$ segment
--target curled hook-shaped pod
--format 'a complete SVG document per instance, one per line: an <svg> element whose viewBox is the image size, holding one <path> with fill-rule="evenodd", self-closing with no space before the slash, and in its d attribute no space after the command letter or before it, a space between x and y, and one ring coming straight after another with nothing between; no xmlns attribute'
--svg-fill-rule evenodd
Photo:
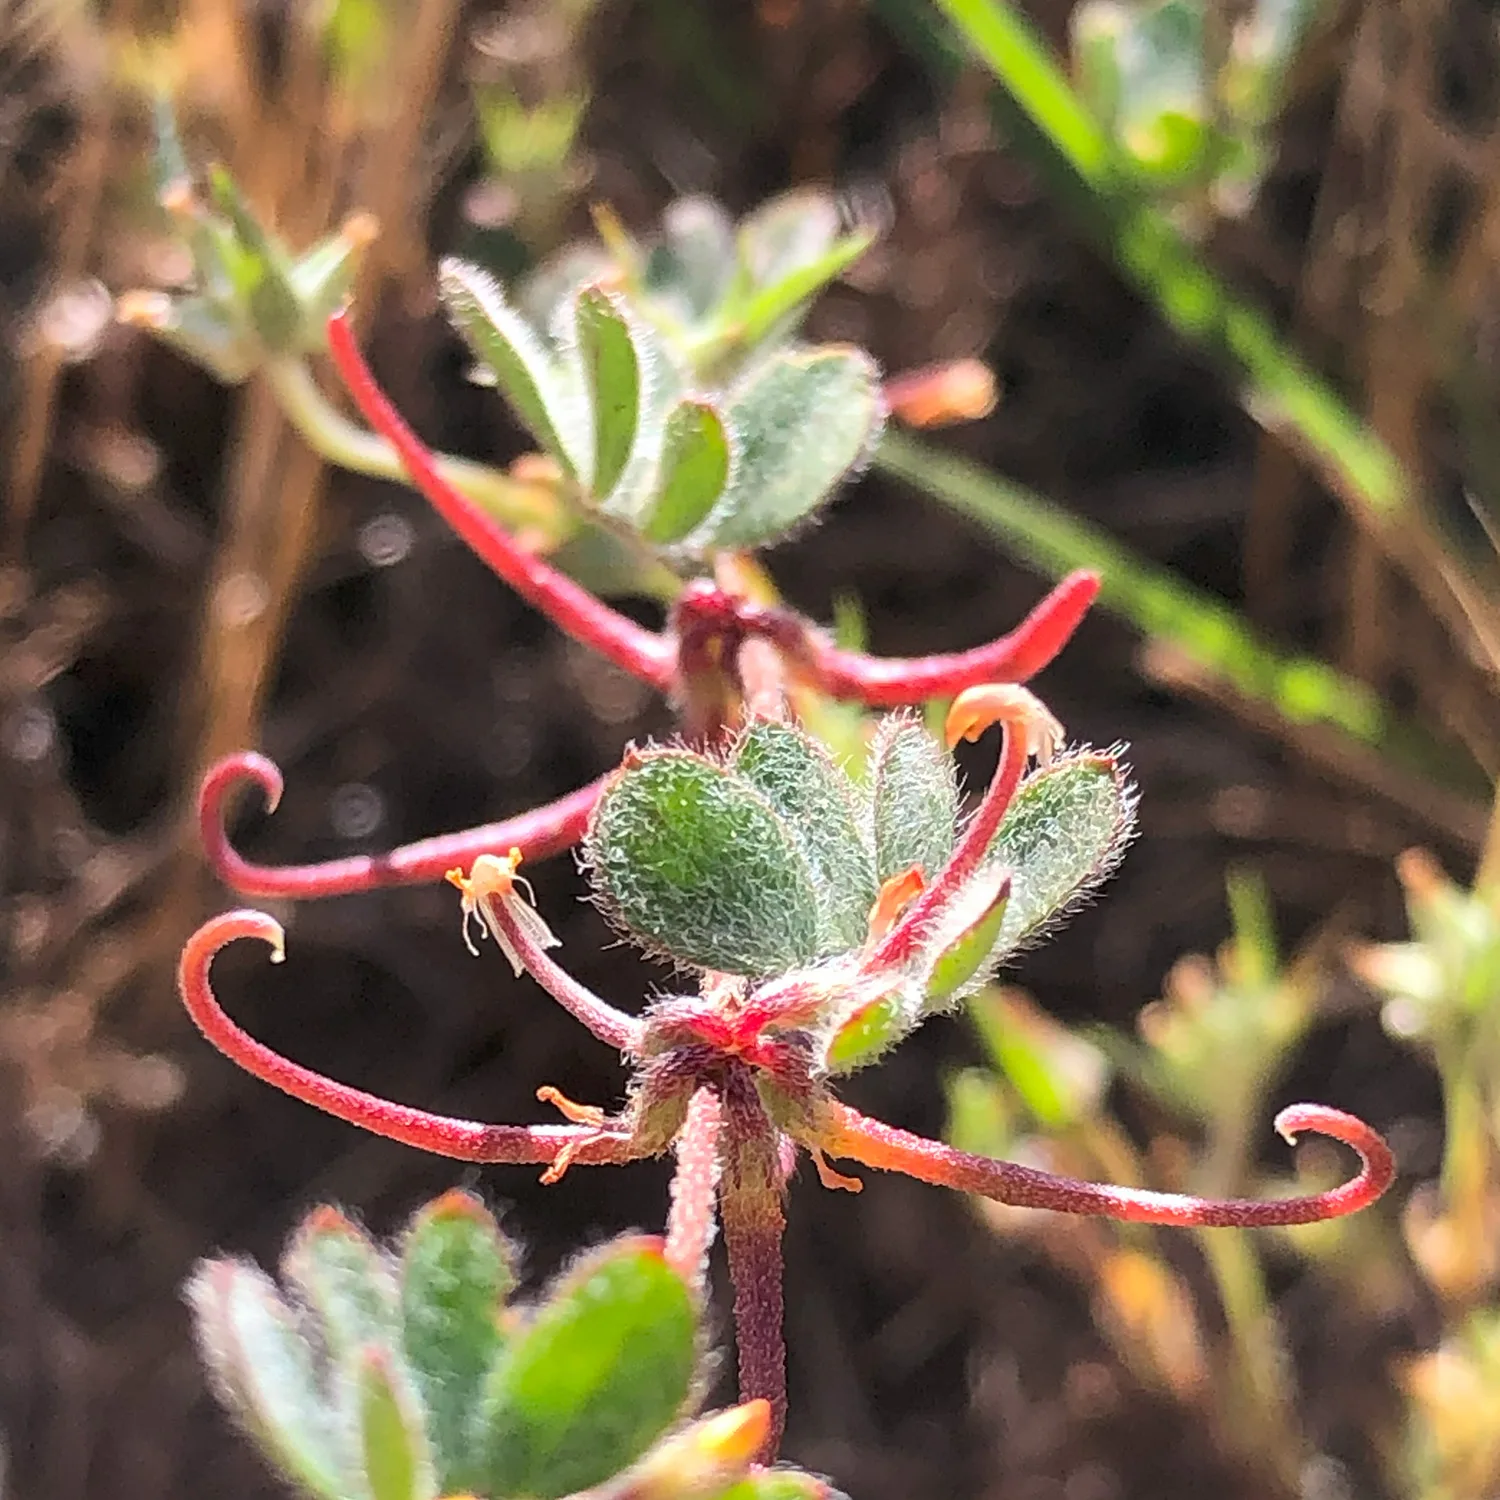
<svg viewBox="0 0 1500 1500"><path fill-rule="evenodd" d="M513 817L456 833L421 840L381 854L352 856L304 865L272 866L249 861L234 848L227 831L227 806L241 786L252 782L260 789L268 811L276 810L285 784L279 767L265 755L247 751L228 755L211 766L200 786L198 809L200 834L211 869L228 886L241 894L262 897L321 898L393 886L437 881L456 865L467 866L482 855L518 847L528 860L536 861L564 851L581 839L604 782L602 778L556 800Z"/></svg>
<svg viewBox="0 0 1500 1500"><path fill-rule="evenodd" d="M1026 681L1048 665L1072 636L1100 590L1099 574L1081 569L1069 574L1046 595L1014 630L993 641L962 652L917 658L875 658L821 644L817 650L814 667L819 687L835 697L859 700L870 707L895 707L950 696L984 683Z"/></svg>
<svg viewBox="0 0 1500 1500"><path fill-rule="evenodd" d="M492 1125L433 1114L372 1095L305 1068L253 1038L228 1016L213 993L209 971L215 955L232 941L255 938L269 945L273 963L284 957L284 930L270 915L243 908L216 916L201 926L187 941L179 962L179 991L190 1016L209 1042L233 1062L258 1079L326 1113L378 1135L437 1155L474 1162L556 1164L563 1157L571 1164L623 1163L640 1156L626 1127Z"/></svg>
<svg viewBox="0 0 1500 1500"><path fill-rule="evenodd" d="M1315 1223L1353 1213L1372 1204L1390 1187L1395 1175L1394 1157L1380 1133L1358 1117L1326 1106L1302 1103L1287 1107L1276 1116L1275 1129L1291 1143L1304 1130L1333 1138L1353 1148L1361 1159L1361 1171L1341 1185L1316 1194L1280 1199L1216 1199L1086 1182L1013 1163L971 1154L866 1117L837 1101L827 1101L819 1129L802 1142L832 1155L1012 1205L1127 1221L1189 1227L1274 1227Z"/></svg>

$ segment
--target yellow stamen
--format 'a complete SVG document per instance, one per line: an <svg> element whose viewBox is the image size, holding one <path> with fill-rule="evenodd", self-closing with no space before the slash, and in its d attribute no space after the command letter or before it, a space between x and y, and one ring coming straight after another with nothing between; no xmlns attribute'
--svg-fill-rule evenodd
<svg viewBox="0 0 1500 1500"><path fill-rule="evenodd" d="M1044 765L1055 757L1064 737L1063 727L1036 695L1018 684L983 684L961 692L951 705L944 727L945 741L951 749L960 739L977 740L992 724L1001 723L1025 733L1027 751Z"/></svg>
<svg viewBox="0 0 1500 1500"><path fill-rule="evenodd" d="M925 886L925 878L920 867L914 866L904 872L889 878L881 885L877 898L871 909L868 926L868 941L874 941L885 936L895 924L903 909L921 893Z"/></svg>
<svg viewBox="0 0 1500 1500"><path fill-rule="evenodd" d="M603 1125L606 1117L604 1111L599 1107L579 1104L569 1099L551 1085L538 1088L536 1096L541 1102L552 1104L568 1120L573 1123L598 1127Z"/></svg>
<svg viewBox="0 0 1500 1500"><path fill-rule="evenodd" d="M826 1188L856 1193L862 1192L863 1184L860 1180L839 1172L828 1163L822 1151L816 1148L809 1149L822 1185Z"/></svg>

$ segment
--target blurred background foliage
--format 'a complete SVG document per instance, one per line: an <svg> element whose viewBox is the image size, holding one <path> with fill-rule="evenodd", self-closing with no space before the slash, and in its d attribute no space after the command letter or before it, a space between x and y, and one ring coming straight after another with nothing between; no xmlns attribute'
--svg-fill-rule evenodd
<svg viewBox="0 0 1500 1500"><path fill-rule="evenodd" d="M768 557L777 589L883 653L947 650L1001 631L1067 566L1101 566L1106 607L1038 686L1078 739L1132 742L1144 832L1105 899L958 1023L933 1024L849 1093L891 1120L1091 1174L1217 1193L1290 1187L1267 1126L1276 1105L1304 1096L1357 1110L1393 1136L1404 1180L1379 1212L1287 1236L1179 1235L985 1211L894 1181L828 1206L817 1183L795 1182L788 1278L792 1456L862 1500L926 1493L1097 1500L1143 1494L1483 1497L1500 1487L1500 1054L1496 524L1500 377L1500 33L1480 0L1030 0L569 0L503 5L444 0L11 0L0 13L0 757L0 1136L0 1490L55 1500L276 1493L207 1397L179 1295L191 1262L212 1247L269 1258L300 1209L332 1197L389 1233L454 1171L320 1118L240 1076L191 1037L168 982L176 945L213 904L188 817L197 773L225 750L262 746L288 773L284 805L238 832L266 860L354 853L499 816L574 787L668 721L641 688L559 639L488 577L405 488L324 464L261 373L226 386L114 312L115 292L179 293L194 263L159 193L156 110L169 100L193 165L222 161L253 218L297 253L342 230L360 243L356 312L380 377L422 434L546 509L547 477L437 310L437 259L457 252L513 279L583 239L619 259L705 196L737 220L791 187L878 235L812 309L807 335L866 346L887 371L979 356L999 377L994 412L949 434L888 433L868 473L813 531ZM314 1066L403 1100L494 1119L535 1119L534 1082L609 1100L621 1082L605 1051L460 945L451 892L418 890L323 903L295 912L296 973L226 953L223 991L257 1034ZM484 1174L536 1289L580 1246L662 1218L663 1174L646 1166L539 1188L524 1171ZM536 872L540 899L584 981L625 1002L662 976L607 941L565 860ZM654 612L658 583L582 549L563 559ZM1301 1175L1338 1171L1305 1151Z"/></svg>

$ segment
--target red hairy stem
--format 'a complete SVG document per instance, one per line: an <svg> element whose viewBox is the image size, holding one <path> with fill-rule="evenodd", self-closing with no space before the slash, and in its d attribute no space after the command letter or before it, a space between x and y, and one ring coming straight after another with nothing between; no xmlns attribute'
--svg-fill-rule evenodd
<svg viewBox="0 0 1500 1500"><path fill-rule="evenodd" d="M783 1433L787 1408L785 1364L782 1238L785 1230L784 1182L778 1133L766 1112L748 1068L736 1062L727 1068L722 1096L723 1121L720 1213L734 1297L740 1400L766 1399L772 1410L772 1423L762 1462L773 1460Z"/></svg>
<svg viewBox="0 0 1500 1500"><path fill-rule="evenodd" d="M329 318L328 329L330 355L351 395L369 424L392 444L416 487L485 564L563 631L649 685L665 692L675 674L675 654L669 641L629 620L547 563L526 551L503 526L457 491L439 472L434 458L381 391L361 355L344 312Z"/></svg>
<svg viewBox="0 0 1500 1500"><path fill-rule="evenodd" d="M495 934L513 963L523 967L546 992L597 1038L625 1054L639 1054L645 1028L640 1020L614 1008L558 965L538 942L531 924L517 918L516 909L524 898L513 894L503 897L480 897L486 919L498 929ZM535 911L525 907L525 914L536 920Z"/></svg>
<svg viewBox="0 0 1500 1500"><path fill-rule="evenodd" d="M1048 665L1070 638L1100 590L1100 576L1087 570L1068 574L1012 632L992 642L963 652L910 659L874 658L818 642L814 647L816 684L832 696L859 701L871 707L895 707L953 695L984 682L1024 682Z"/></svg>
<svg viewBox="0 0 1500 1500"><path fill-rule="evenodd" d="M237 752L213 764L200 785L198 812L200 833L211 869L228 886L241 894L262 897L322 898L398 885L435 881L454 865L468 865L481 854L519 847L526 859L534 862L564 851L581 839L604 782L602 777L560 799L495 823L415 842L382 854L354 856L307 865L267 866L245 859L231 844L226 829L226 804L244 782L254 782L262 792L268 811L275 811L283 790L283 775L272 760L255 752Z"/></svg>
<svg viewBox="0 0 1500 1500"><path fill-rule="evenodd" d="M1289 1142L1306 1129L1352 1146L1362 1160L1360 1172L1338 1187L1318 1194L1275 1200L1212 1199L1079 1181L1017 1164L970 1154L869 1118L831 1099L826 1106L823 1130L806 1142L830 1154L1012 1205L1128 1221L1188 1227L1270 1227L1315 1223L1365 1209L1382 1195L1394 1179L1395 1163L1389 1148L1378 1132L1357 1117L1321 1105L1297 1104L1280 1111L1274 1127Z"/></svg>
<svg viewBox="0 0 1500 1500"><path fill-rule="evenodd" d="M671 1185L671 1204L668 1217L665 1255L668 1262L701 1297L704 1290L710 1249L716 1226L715 1201L719 1183L722 1110L718 1095L711 1087L698 1088L689 1103L686 1119L676 1143L676 1168Z"/></svg>
<svg viewBox="0 0 1500 1500"><path fill-rule="evenodd" d="M866 961L867 970L896 967L908 958L981 865L1024 774L1028 758L1028 739L1023 725L1004 723L1000 761L977 811L966 826L947 863L909 906Z"/></svg>
<svg viewBox="0 0 1500 1500"><path fill-rule="evenodd" d="M479 1163L577 1164L611 1164L632 1161L640 1155L626 1130L593 1127L493 1125L442 1116L396 1104L329 1079L290 1060L251 1037L225 1014L211 988L208 969L219 950L238 938L256 938L271 946L273 961L280 961L285 936L279 924L265 913L241 909L215 917L198 929L186 943L179 962L179 990L188 1012L207 1040L246 1072L305 1103L380 1136L442 1156Z"/></svg>

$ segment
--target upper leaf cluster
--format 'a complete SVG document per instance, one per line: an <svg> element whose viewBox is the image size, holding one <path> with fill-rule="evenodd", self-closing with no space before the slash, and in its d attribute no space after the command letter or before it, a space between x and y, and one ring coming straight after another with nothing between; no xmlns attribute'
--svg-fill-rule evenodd
<svg viewBox="0 0 1500 1500"><path fill-rule="evenodd" d="M776 540L811 516L845 476L868 459L884 418L878 370L867 354L848 346L767 349L725 383L706 379L630 292L627 279L612 273L570 288L551 309L545 323L534 323L486 272L452 259L443 265L441 288L446 307L476 356L482 377L494 383L588 508L662 546L700 555L716 548L750 548Z"/></svg>
<svg viewBox="0 0 1500 1500"><path fill-rule="evenodd" d="M915 718L895 714L880 725L864 778L851 778L803 729L780 723L753 721L721 757L673 746L634 752L600 795L584 853L602 908L642 947L681 965L765 981L861 953L869 939L872 909L884 884L915 870L929 881L944 867L961 829L958 790L951 758ZM846 1069L870 1060L930 1011L968 995L1002 961L1038 935L1110 871L1132 832L1135 802L1123 768L1113 754L1077 750L1032 773L1021 785L982 865L947 921L929 936L913 966L890 993L828 982L838 1013L828 1037L830 1065Z"/></svg>

